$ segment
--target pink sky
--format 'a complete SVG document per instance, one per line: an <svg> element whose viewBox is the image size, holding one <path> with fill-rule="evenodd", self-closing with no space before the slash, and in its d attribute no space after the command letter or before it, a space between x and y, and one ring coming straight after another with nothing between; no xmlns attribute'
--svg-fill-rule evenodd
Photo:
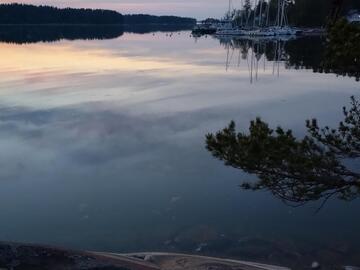
<svg viewBox="0 0 360 270"><path fill-rule="evenodd" d="M199 19L209 17L221 17L226 11L228 4L228 0L149 0L73 0L69 1L63 0L0 0L3 3L23 3L39 5L51 5L61 7L78 7L101 8L118 10L123 13L146 13L160 15L166 14L167 15L175 15L195 17Z"/></svg>

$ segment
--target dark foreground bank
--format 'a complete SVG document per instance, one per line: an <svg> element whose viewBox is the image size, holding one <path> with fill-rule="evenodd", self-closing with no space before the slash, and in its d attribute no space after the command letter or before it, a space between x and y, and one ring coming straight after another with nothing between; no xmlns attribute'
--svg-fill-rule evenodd
<svg viewBox="0 0 360 270"><path fill-rule="evenodd" d="M180 270L184 269L193 270L223 269L230 270L287 270L287 268L233 260L221 259L180 254L162 253L113 254L107 253L82 252L62 249L58 248L34 245L26 244L4 243L0 243L0 269L27 270L37 269L48 270L46 269L65 270L69 269L76 270L134 270Z"/></svg>

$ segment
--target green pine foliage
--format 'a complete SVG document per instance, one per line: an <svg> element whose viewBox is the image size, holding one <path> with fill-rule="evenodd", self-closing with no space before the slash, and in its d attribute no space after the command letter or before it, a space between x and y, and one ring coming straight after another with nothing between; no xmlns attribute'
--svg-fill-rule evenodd
<svg viewBox="0 0 360 270"><path fill-rule="evenodd" d="M360 102L352 96L350 110L344 109L344 119L337 128L319 127L315 119L305 122L309 133L304 138L299 139L294 136L291 130L286 130L280 127L272 130L267 123L258 118L250 123L249 132L237 132L233 121L225 128L215 134L207 134L206 139L206 148L214 157L224 162L225 166L230 166L258 176L258 181L241 183L242 188L249 190L267 190L287 204L298 206L313 201L320 200L324 203L333 196L343 200L351 200L360 197L360 174L344 164L344 160L352 159L357 163L360 156Z"/></svg>

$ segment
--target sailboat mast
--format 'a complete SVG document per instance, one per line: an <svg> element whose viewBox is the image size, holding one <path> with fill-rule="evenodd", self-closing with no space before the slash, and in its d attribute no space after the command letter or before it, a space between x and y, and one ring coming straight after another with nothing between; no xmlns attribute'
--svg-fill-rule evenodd
<svg viewBox="0 0 360 270"><path fill-rule="evenodd" d="M264 0L260 0L260 5L259 20L259 27L263 26L262 25L262 17L263 3Z"/></svg>
<svg viewBox="0 0 360 270"><path fill-rule="evenodd" d="M240 0L240 6L239 13L238 13L240 16L240 26L243 27L243 0Z"/></svg>
<svg viewBox="0 0 360 270"><path fill-rule="evenodd" d="M285 25L285 1L283 0L282 5L281 18L281 22L280 27L286 26Z"/></svg>
<svg viewBox="0 0 360 270"><path fill-rule="evenodd" d="M242 28L244 24L243 21L244 12L242 11L244 11L243 8L243 0L240 0L240 14L241 22L241 26Z"/></svg>
<svg viewBox="0 0 360 270"><path fill-rule="evenodd" d="M231 0L229 0L228 9L228 18L230 21L231 11Z"/></svg>
<svg viewBox="0 0 360 270"><path fill-rule="evenodd" d="M253 28L255 28L256 20L256 12L258 3L257 0L255 0L254 14L253 23Z"/></svg>
<svg viewBox="0 0 360 270"><path fill-rule="evenodd" d="M252 11L251 13L251 7L249 11L247 8L246 13L246 27L248 27L249 23L249 22L251 15Z"/></svg>
<svg viewBox="0 0 360 270"><path fill-rule="evenodd" d="M278 0L278 4L277 15L277 21L276 26L280 26L280 16L281 4L281 0Z"/></svg>
<svg viewBox="0 0 360 270"><path fill-rule="evenodd" d="M266 18L266 26L268 27L269 26L269 22L270 10L270 2L272 1L269 0L267 3Z"/></svg>
<svg viewBox="0 0 360 270"><path fill-rule="evenodd" d="M289 25L287 12L286 11L286 6L285 8L285 12L284 16L285 26L288 26Z"/></svg>

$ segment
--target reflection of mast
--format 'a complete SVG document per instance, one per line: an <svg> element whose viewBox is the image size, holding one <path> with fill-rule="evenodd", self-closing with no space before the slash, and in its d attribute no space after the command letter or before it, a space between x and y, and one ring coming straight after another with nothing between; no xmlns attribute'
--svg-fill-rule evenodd
<svg viewBox="0 0 360 270"><path fill-rule="evenodd" d="M248 55L249 55L248 51L247 49L246 54L247 65L249 73L249 78L251 75L250 68L249 59Z"/></svg>
<svg viewBox="0 0 360 270"><path fill-rule="evenodd" d="M252 53L251 58L251 66L250 75L251 73L250 78L250 82L252 85L253 79L253 69L254 53L254 42L252 42L251 49Z"/></svg>
<svg viewBox="0 0 360 270"><path fill-rule="evenodd" d="M258 64L261 57L260 53L259 52L260 47L259 49L259 43L256 44L257 49L255 53L257 54L255 54L256 66L256 75L255 77L257 82L258 78L258 69L259 65ZM260 55L260 59L259 57Z"/></svg>
<svg viewBox="0 0 360 270"><path fill-rule="evenodd" d="M226 71L228 71L229 65L229 53L230 47L229 49L230 45L228 43L227 46L227 52L226 67Z"/></svg>
<svg viewBox="0 0 360 270"><path fill-rule="evenodd" d="M249 72L249 78L251 84L259 80L259 76L266 73L267 60L272 61L273 63L272 72L273 76L280 77L281 68L284 58L284 49L285 41L279 40L280 39L271 41L260 39L225 39L220 42L224 44L227 51L226 56L226 71L228 71L232 66L236 67L240 67L241 58L246 59L247 68ZM237 64L232 65L234 54L237 54L236 50L239 50L239 54L237 58ZM267 53L269 49L274 53L273 56L269 56L270 58L267 57Z"/></svg>
<svg viewBox="0 0 360 270"><path fill-rule="evenodd" d="M273 67L272 73L274 76L275 72L275 63L277 56L277 42L276 40L275 45L276 47L274 51Z"/></svg>
<svg viewBox="0 0 360 270"><path fill-rule="evenodd" d="M234 45L233 47L231 42L227 44L227 53L226 66L226 70L227 72L230 66L230 62L231 64L234 53ZM232 52L230 56L230 53L230 45L232 48Z"/></svg>
<svg viewBox="0 0 360 270"><path fill-rule="evenodd" d="M280 72L280 68L281 52L281 41L279 40L276 41L274 60L273 65L273 75L275 75L275 70L277 70L277 75L279 78Z"/></svg>
<svg viewBox="0 0 360 270"><path fill-rule="evenodd" d="M280 67L281 61L282 49L281 42L282 41L278 40L276 42L276 51L275 55L274 64L276 66L277 70L277 77L281 76L280 75ZM273 72L274 74L274 69Z"/></svg>
<svg viewBox="0 0 360 270"><path fill-rule="evenodd" d="M264 51L263 60L263 69L265 73L266 70L266 46L267 48L266 43L264 43L263 46L263 53Z"/></svg>
<svg viewBox="0 0 360 270"><path fill-rule="evenodd" d="M255 28L256 20L256 16L257 4L257 0L255 0L254 14L253 23L253 28Z"/></svg>
<svg viewBox="0 0 360 270"><path fill-rule="evenodd" d="M277 77L281 76L280 75L280 62L281 54L280 50L281 46L281 44L279 41L279 50L277 64Z"/></svg>

